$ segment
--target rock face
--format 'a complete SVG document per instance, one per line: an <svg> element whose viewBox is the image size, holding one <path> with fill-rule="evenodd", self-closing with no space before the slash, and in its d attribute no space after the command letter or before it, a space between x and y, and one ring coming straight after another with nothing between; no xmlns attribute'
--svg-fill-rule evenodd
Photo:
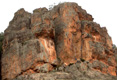
<svg viewBox="0 0 117 80"><path fill-rule="evenodd" d="M95 80L93 79L98 80L111 80L116 80L115 75L116 77L116 68L115 51L112 46L112 41L110 36L109 36L105 27L100 27L100 25L94 22L92 16L75 3L71 3L67 2L63 3L56 6L51 10L44 8L35 9L32 14L28 12L23 9L18 10L15 14L14 18L13 19L9 24L8 28L5 31L5 38L3 44L2 65L2 79L5 80L58 80L63 80L67 79L72 80ZM39 77L42 76L41 78Z"/></svg>
<svg viewBox="0 0 117 80"><path fill-rule="evenodd" d="M48 73L40 73L24 75L19 76L12 80L116 80L117 78L109 75L108 74L104 74L100 72L96 71L95 72L92 68L91 70L91 66L92 64L88 62L78 62L80 63L76 63L72 65L66 66L68 67L63 68L63 71L57 70L59 71L52 71Z"/></svg>

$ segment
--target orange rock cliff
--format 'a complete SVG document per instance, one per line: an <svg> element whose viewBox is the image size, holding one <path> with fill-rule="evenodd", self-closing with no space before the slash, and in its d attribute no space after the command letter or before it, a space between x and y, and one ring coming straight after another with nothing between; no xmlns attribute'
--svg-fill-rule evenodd
<svg viewBox="0 0 117 80"><path fill-rule="evenodd" d="M65 77L66 80L69 76L70 80L80 80L79 74L80 74L84 75L87 79L87 80L93 80L97 75L97 78L101 78L101 77L103 73L103 78L99 80L107 80L107 78L110 80L117 80L113 77L116 76L116 68L115 51L113 48L113 44L110 36L109 36L105 27L100 27L100 25L94 22L93 21L93 17L89 14L83 9L75 3L71 3L67 2L66 3L62 3L49 10L45 8L39 8L34 10L32 14L28 12L23 9L18 10L14 15L14 17L5 31L5 35L3 43L2 65L2 79L4 80L42 80L41 78L37 79L37 75L39 77L42 73L47 75L44 76L51 75L52 77L53 73L57 76L61 78L60 74L64 76L63 79ZM43 80L59 80L58 78L54 79L53 78L49 79L45 79L45 76ZM29 79L25 76L28 75L32 78L30 79ZM73 76L69 75L69 73L73 73ZM82 80L86 80L86 79L82 79ZM85 74L84 73L85 70Z"/></svg>

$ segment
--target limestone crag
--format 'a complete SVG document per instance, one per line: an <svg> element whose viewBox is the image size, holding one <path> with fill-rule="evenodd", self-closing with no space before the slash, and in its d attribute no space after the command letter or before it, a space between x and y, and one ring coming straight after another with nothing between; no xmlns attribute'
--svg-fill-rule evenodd
<svg viewBox="0 0 117 80"><path fill-rule="evenodd" d="M5 80L59 80L67 80L65 79L72 80L116 80L116 68L116 63L117 65L115 54L116 56L117 51L114 50L112 45L113 45L111 38L108 34L106 28L104 27L100 27L100 25L94 22L93 21L93 17L75 3L71 3L67 2L66 3L62 3L54 7L53 9L49 10L45 8L39 8L34 10L32 14L28 12L23 9L18 10L15 14L13 19L9 24L8 28L4 31L5 35L3 43L2 65L2 79Z"/></svg>

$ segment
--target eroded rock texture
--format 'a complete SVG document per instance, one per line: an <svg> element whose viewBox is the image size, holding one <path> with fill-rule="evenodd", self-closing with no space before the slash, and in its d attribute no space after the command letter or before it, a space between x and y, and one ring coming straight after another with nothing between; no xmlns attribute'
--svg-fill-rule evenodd
<svg viewBox="0 0 117 80"><path fill-rule="evenodd" d="M32 14L28 12L23 9L18 10L15 14L13 19L9 24L8 28L5 31L5 37L3 45L2 64L2 79L5 80L12 80L10 79L19 80L52 80L63 80L68 78L70 80L81 80L79 79L86 80L90 80L97 76L97 77L101 80L106 80L108 79L113 80L117 80L111 76L116 76L116 69L115 50L113 50L111 37L109 36L105 27L100 27L100 25L94 22L92 16L75 3L71 3L67 2L68 3L63 3L56 6L51 10L44 8L35 9ZM88 61L88 65L86 62L86 64L82 61ZM44 77L40 78L38 77L42 75L46 77ZM89 63L90 70L87 69ZM47 79L47 77L46 76L52 76ZM52 70L58 71L56 73ZM75 70L79 72L74 73ZM107 79L104 77L108 75ZM54 76L52 79L48 79L52 77L53 76ZM84 78L80 78L78 77L82 77L85 76ZM62 76L62 78L56 78L59 77ZM85 69L80 69L80 68L84 68ZM52 72L53 73L48 73L48 72ZM77 75L77 74L80 76L74 76ZM75 69L74 71L71 69ZM81 72L84 70L85 72ZM80 74L82 74L82 76L79 75ZM96 74L95 72L97 72L97 75ZM77 67L80 66L82 67ZM26 77L29 76L31 77Z"/></svg>

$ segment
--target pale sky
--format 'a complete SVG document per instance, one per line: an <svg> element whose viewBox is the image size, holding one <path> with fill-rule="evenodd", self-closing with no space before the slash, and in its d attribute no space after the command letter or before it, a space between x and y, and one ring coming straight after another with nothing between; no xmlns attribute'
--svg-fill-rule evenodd
<svg viewBox="0 0 117 80"><path fill-rule="evenodd" d="M78 5L82 6L83 10L84 9L93 16L95 22L99 23L101 26L102 27L106 27L108 31L108 32L111 37L113 41L113 43L117 45L117 21L116 23L117 15L117 0L1 0L0 3L0 32L4 32L4 30L8 27L9 23L9 21L11 21L14 15L14 14L18 9L23 8L27 11L30 12L32 12L34 9L42 7L47 7L48 9L49 5L55 4L53 3L57 4L61 2L74 2L78 3Z"/></svg>

